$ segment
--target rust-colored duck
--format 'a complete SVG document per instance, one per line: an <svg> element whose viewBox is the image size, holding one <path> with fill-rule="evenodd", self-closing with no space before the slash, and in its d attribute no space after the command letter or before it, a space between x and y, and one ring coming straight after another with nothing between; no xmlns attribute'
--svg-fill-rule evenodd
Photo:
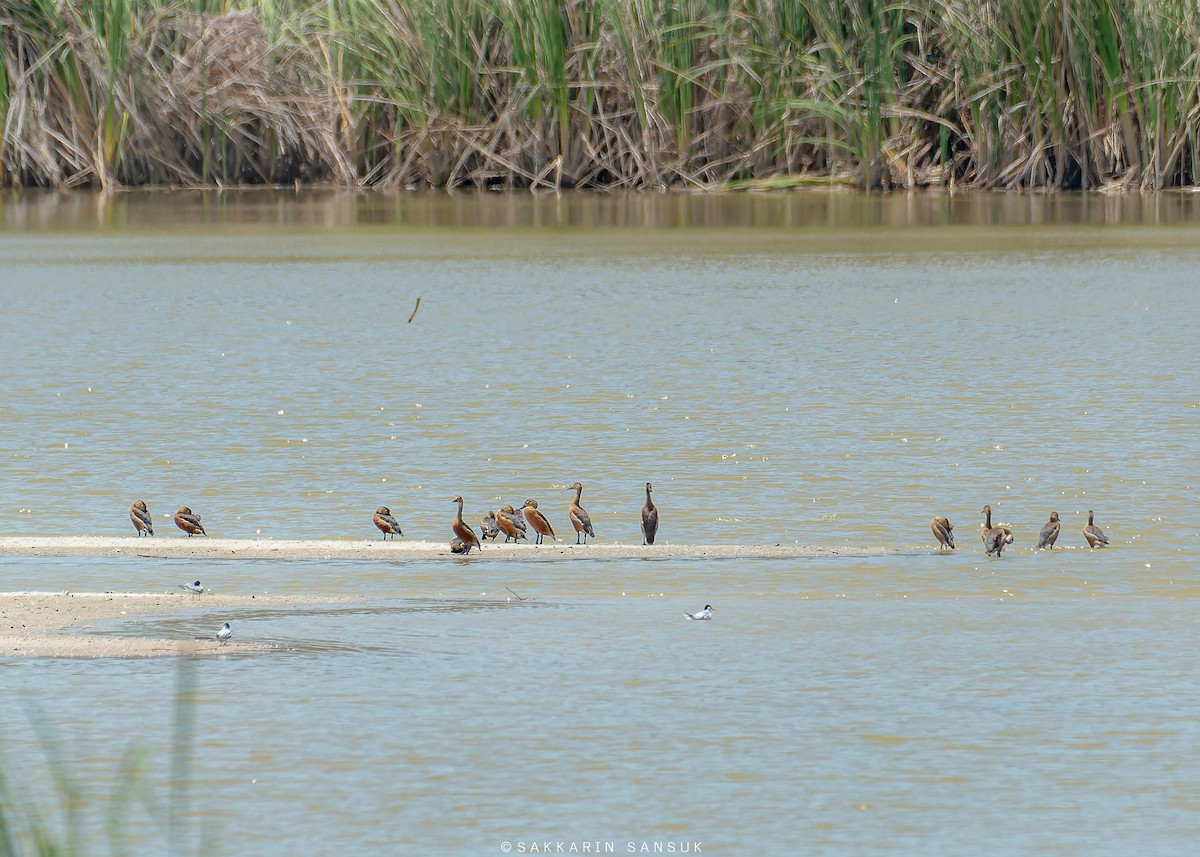
<svg viewBox="0 0 1200 857"><path fill-rule="evenodd" d="M497 517L495 512L490 511L480 519L481 531L482 538L485 540L490 539L494 541L497 537L500 531Z"/></svg>
<svg viewBox="0 0 1200 857"><path fill-rule="evenodd" d="M1094 525L1094 512L1089 509L1088 516L1088 523L1082 530L1090 548L1104 547L1109 544L1109 540L1098 526Z"/></svg>
<svg viewBox="0 0 1200 857"><path fill-rule="evenodd" d="M376 527L380 529L383 534L382 539L387 541L387 537L390 533L394 539L397 535L404 536L400 527L397 521L393 516L387 506L381 506L375 512L373 516L373 521Z"/></svg>
<svg viewBox="0 0 1200 857"><path fill-rule="evenodd" d="M194 535L207 535L205 529L201 523L201 517L193 513L189 506L181 505L177 510L173 517L174 523L190 537Z"/></svg>
<svg viewBox="0 0 1200 857"><path fill-rule="evenodd" d="M527 499L522 510L528 524L534 529L536 534L535 543L539 545L543 543L544 536L548 535L552 538L556 538L553 529L544 515L539 511L537 500Z"/></svg>
<svg viewBox="0 0 1200 857"><path fill-rule="evenodd" d="M130 518L136 528L137 536L140 537L144 534L149 537L154 536L153 522L146 503L144 501L138 500L131 505L129 512Z"/></svg>
<svg viewBox="0 0 1200 857"><path fill-rule="evenodd" d="M1061 524L1059 515L1055 510L1050 515L1048 522L1041 528L1038 541L1036 547L1038 549L1053 549L1055 543L1061 531Z"/></svg>
<svg viewBox="0 0 1200 857"><path fill-rule="evenodd" d="M930 525L933 533L939 543L939 551L946 547L954 551L955 547L953 533L953 524L945 517L939 516L932 519Z"/></svg>
<svg viewBox="0 0 1200 857"><path fill-rule="evenodd" d="M505 542L527 539L527 525L522 515L508 503L500 508L496 517L497 527L506 535Z"/></svg>
<svg viewBox="0 0 1200 857"><path fill-rule="evenodd" d="M595 538L593 526L589 515L580 505L580 501L583 487L581 483L575 482L570 488L576 492L575 497L569 507L569 518L577 533L577 544L585 543L588 536Z"/></svg>
<svg viewBox="0 0 1200 857"><path fill-rule="evenodd" d="M646 502L641 511L641 527L644 539L643 545L653 545L655 540L659 524L658 510L651 497L652 483L646 482Z"/></svg>
<svg viewBox="0 0 1200 857"><path fill-rule="evenodd" d="M462 539L454 537L449 544L452 554L465 554L469 553L469 549L468 545L464 543Z"/></svg>
<svg viewBox="0 0 1200 857"><path fill-rule="evenodd" d="M993 527L991 518L992 512L990 505L984 505L982 512L986 515L985 523L981 536L985 546L985 553L989 556L994 554L999 558L1002 554L1005 544L1012 543L1011 532L1003 527Z"/></svg>
<svg viewBox="0 0 1200 857"><path fill-rule="evenodd" d="M469 554L471 547L482 548L479 538L471 527L467 526L463 520L462 515L464 502L462 496L457 496L453 501L458 507L456 516L452 524L454 535L461 540L465 547L464 553Z"/></svg>

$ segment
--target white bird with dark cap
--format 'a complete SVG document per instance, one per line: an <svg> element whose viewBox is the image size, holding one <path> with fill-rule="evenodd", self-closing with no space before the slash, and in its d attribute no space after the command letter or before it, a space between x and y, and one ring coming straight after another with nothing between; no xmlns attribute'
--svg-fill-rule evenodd
<svg viewBox="0 0 1200 857"><path fill-rule="evenodd" d="M229 641L232 637L232 632L230 623L226 622L216 633L216 638L219 643L223 644Z"/></svg>
<svg viewBox="0 0 1200 857"><path fill-rule="evenodd" d="M710 605L706 604L703 610L696 613L690 613L684 612L685 617L691 620L711 620L714 608Z"/></svg>
<svg viewBox="0 0 1200 857"><path fill-rule="evenodd" d="M200 580L196 580L196 581L179 585L179 587L193 594L198 595L203 594L204 590Z"/></svg>

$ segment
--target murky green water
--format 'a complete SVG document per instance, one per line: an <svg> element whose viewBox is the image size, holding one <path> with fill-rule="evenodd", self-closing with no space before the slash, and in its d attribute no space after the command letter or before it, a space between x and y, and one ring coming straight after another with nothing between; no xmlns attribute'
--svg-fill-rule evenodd
<svg viewBox="0 0 1200 857"><path fill-rule="evenodd" d="M401 197L259 194L4 198L0 274L6 354L0 401L0 534L133 534L125 509L141 497L158 517L186 502L218 537L375 538L370 511L386 503L413 539L449 539L454 495L466 498L468 516L536 496L561 532L575 479L602 541L636 542L643 483L654 481L665 542L929 546L928 518L945 513L958 525L959 553L809 560L278 562L2 558L3 589L158 589L201 576L223 592L292 591L364 596L363 605L235 616L239 635L295 651L197 664L197 760L188 818L242 853L496 853L550 843L704 842L704 854L1186 853L1200 832L1196 658L1200 590L1192 561L1200 468L1196 277L1200 267L1200 200L1184 194L1143 197L577 196ZM57 726L74 764L103 790L131 742L152 748L154 776L166 777L176 663L2 661L4 753L27 758L31 704ZM225 620L202 607L190 616L93 630L190 636ZM1002 561L985 560L975 531L985 502L1017 533ZM1063 551L1030 550L1051 509L1064 516ZM1086 551L1080 531L1090 508L1114 543L1106 552ZM715 604L713 623L688 623L679 613ZM146 854L163 843L145 824ZM160 538L183 537L161 516Z"/></svg>

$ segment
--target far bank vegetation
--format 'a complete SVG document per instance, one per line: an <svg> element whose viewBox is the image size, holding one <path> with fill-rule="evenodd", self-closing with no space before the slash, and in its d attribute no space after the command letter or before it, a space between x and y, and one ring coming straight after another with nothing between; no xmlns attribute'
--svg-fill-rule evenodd
<svg viewBox="0 0 1200 857"><path fill-rule="evenodd" d="M578 187L621 188L775 186L814 179L871 187L969 186L987 188L1163 188L1196 184L1200 161L1200 10L1193 0L644 0L91 0L12 0L0 4L0 186L187 186L314 183L375 187Z"/></svg>

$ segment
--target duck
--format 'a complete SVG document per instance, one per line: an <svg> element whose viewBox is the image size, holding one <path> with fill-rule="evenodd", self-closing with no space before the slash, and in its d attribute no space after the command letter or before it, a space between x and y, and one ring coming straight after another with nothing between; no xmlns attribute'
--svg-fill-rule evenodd
<svg viewBox="0 0 1200 857"><path fill-rule="evenodd" d="M400 527L397 521L392 515L388 506L380 506L375 512L373 516L373 520L376 527L380 529L383 534L382 539L387 541L387 537L390 533L394 539L397 535L404 536Z"/></svg>
<svg viewBox="0 0 1200 857"><path fill-rule="evenodd" d="M462 539L454 537L449 544L452 554L465 554L469 552L469 547L464 543Z"/></svg>
<svg viewBox="0 0 1200 857"><path fill-rule="evenodd" d="M646 482L646 502L641 511L641 527L644 540L642 545L654 545L659 523L658 510L651 498L652 483Z"/></svg>
<svg viewBox="0 0 1200 857"><path fill-rule="evenodd" d="M683 615L691 620L711 620L714 609L711 605L706 604L702 610L696 613L692 613L684 612Z"/></svg>
<svg viewBox="0 0 1200 857"><path fill-rule="evenodd" d="M1004 545L1012 542L1012 536L1011 531L1004 527L992 527L990 505L984 505L982 512L986 517L985 524L981 534L985 547L986 555L990 556L994 553L997 557L1001 557Z"/></svg>
<svg viewBox="0 0 1200 857"><path fill-rule="evenodd" d="M577 544L582 543L586 545L586 540L588 536L595 538L594 530L588 513L579 505L583 487L581 483L575 482L570 488L576 492L575 497L569 507L569 518L577 533Z"/></svg>
<svg viewBox="0 0 1200 857"><path fill-rule="evenodd" d="M484 540L489 539L494 541L499 534L499 529L498 520L495 512L490 511L480 519L481 529L481 534Z"/></svg>
<svg viewBox="0 0 1200 857"><path fill-rule="evenodd" d="M1048 522L1040 529L1039 538L1035 549L1043 549L1047 548L1052 549L1060 533L1061 527L1059 515L1055 510L1051 512Z"/></svg>
<svg viewBox="0 0 1200 857"><path fill-rule="evenodd" d="M954 551L955 547L953 536L953 524L945 517L938 516L932 519L930 523L931 529L936 538L939 543L939 551L946 547Z"/></svg>
<svg viewBox="0 0 1200 857"><path fill-rule="evenodd" d="M473 529L465 524L462 518L462 513L464 502L460 494L452 502L456 503L458 507L457 513L452 525L453 533L463 542L465 550L462 552L468 554L473 546L481 550L481 544Z"/></svg>
<svg viewBox="0 0 1200 857"><path fill-rule="evenodd" d="M553 529L544 515L539 511L537 500L527 499L523 507L523 512L527 522L536 532L535 544L539 545L543 543L544 536L548 535L556 539Z"/></svg>
<svg viewBox="0 0 1200 857"><path fill-rule="evenodd" d="M137 537L141 537L144 532L146 536L150 537L154 536L153 522L146 503L142 500L138 500L133 503L130 508L129 513L130 518L134 525L137 533Z"/></svg>
<svg viewBox="0 0 1200 857"><path fill-rule="evenodd" d="M1094 512L1089 509L1088 516L1088 524L1083 528L1083 532L1090 548L1104 547L1109 544L1109 540L1098 526L1094 526Z"/></svg>
<svg viewBox="0 0 1200 857"><path fill-rule="evenodd" d="M189 506L180 505L173 517L174 523L190 537L197 534L203 535L207 535L205 529L201 523L201 517L193 513Z"/></svg>
<svg viewBox="0 0 1200 857"><path fill-rule="evenodd" d="M505 542L527 539L526 533L527 529L526 521L510 504L506 504L500 508L496 518L497 527L506 535Z"/></svg>

